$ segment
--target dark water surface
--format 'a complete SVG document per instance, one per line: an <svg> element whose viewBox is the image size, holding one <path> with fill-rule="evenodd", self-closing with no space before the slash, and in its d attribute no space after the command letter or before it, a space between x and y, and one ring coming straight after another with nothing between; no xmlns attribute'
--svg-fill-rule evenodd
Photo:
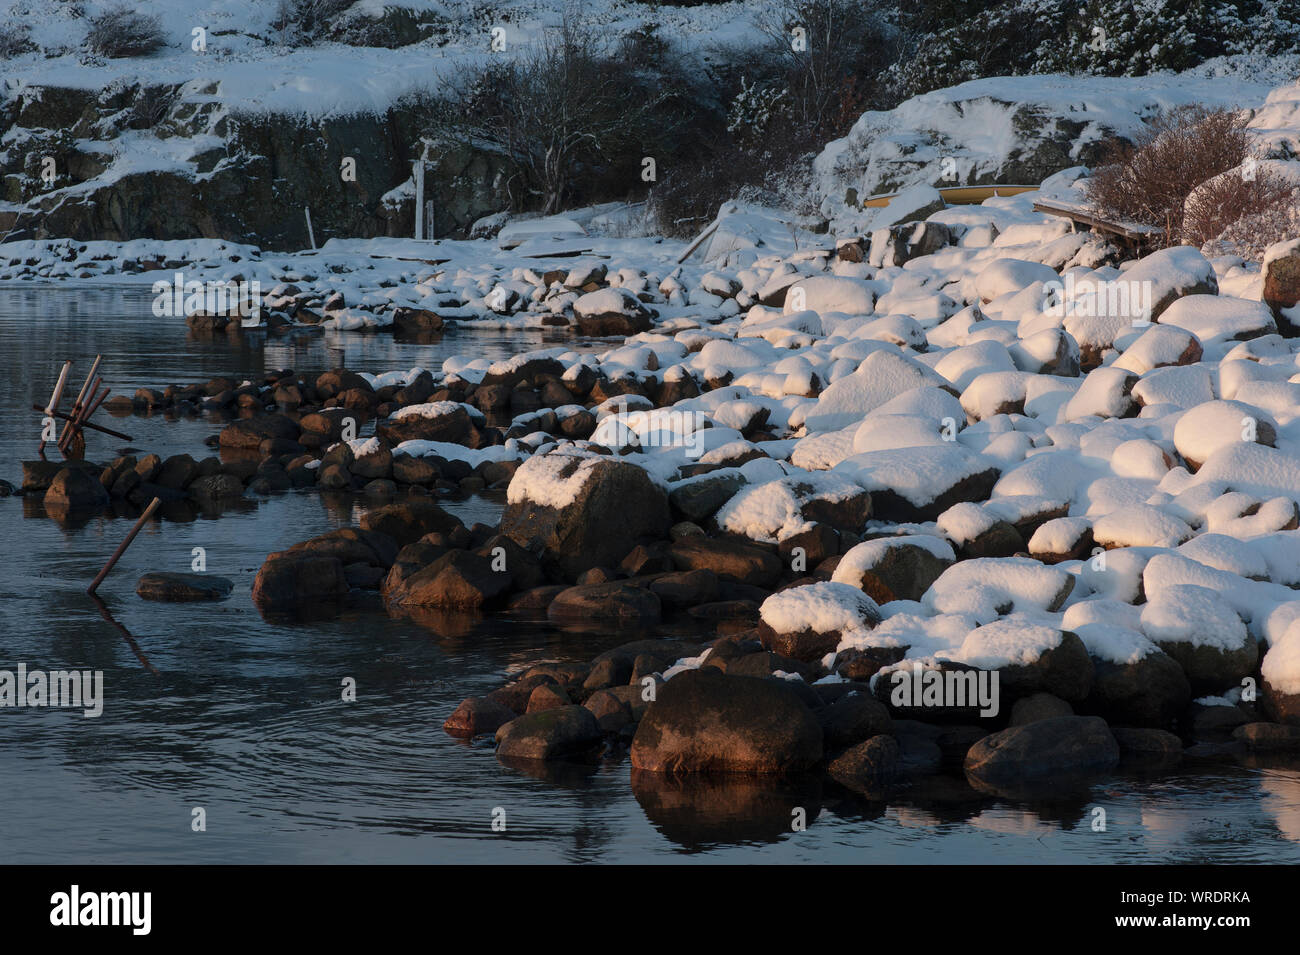
<svg viewBox="0 0 1300 955"><path fill-rule="evenodd" d="M1105 778L1078 795L1023 801L976 794L957 778L937 778L882 803L867 802L815 780L786 784L741 780L669 786L632 778L626 757L547 770L543 777L498 764L489 741L468 745L445 736L440 725L461 699L493 689L508 675L542 661L583 660L631 636L566 634L534 620L394 619L363 605L336 619L304 623L264 620L250 603L250 581L267 553L356 519L357 502L300 492L243 501L219 515L152 523L99 590L111 615L133 637L134 647L83 590L130 526L132 516L101 517L72 528L51 521L35 499L0 498L0 668L103 670L106 704L97 720L72 710L0 708L0 843L9 862L537 862L556 861L1117 862L1300 861L1300 773L1295 764L1186 763L1175 774ZM73 358L76 388L96 353L115 393L287 367L315 371L340 364L374 373L417 365L436 370L450 353L497 358L543 344L540 334L454 331L436 343L399 343L387 334L314 335L298 340L192 340L181 322L151 317L147 290L0 287L0 476L18 485L21 460L33 457L40 430L30 404L44 404L63 359ZM235 594L221 603L190 605L147 603L133 593L137 576L149 570L187 571L197 546L205 548L208 571L234 580ZM115 420L144 452L209 454L203 443L223 422L132 416ZM496 519L501 501L482 497L445 503L467 522ZM86 456L108 462L125 443L93 434ZM356 679L357 702L341 702L342 680ZM190 831L193 808L206 810L206 832ZM806 810L807 831L790 831L796 807ZM1092 831L1097 807L1106 810L1106 832ZM491 829L497 808L505 810L506 832Z"/></svg>

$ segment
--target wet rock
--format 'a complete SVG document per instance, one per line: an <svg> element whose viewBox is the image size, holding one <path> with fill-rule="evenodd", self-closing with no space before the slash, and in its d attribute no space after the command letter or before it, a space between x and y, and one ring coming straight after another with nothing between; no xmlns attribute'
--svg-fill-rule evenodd
<svg viewBox="0 0 1300 955"><path fill-rule="evenodd" d="M22 462L22 490L26 493L45 491L49 488L55 478L65 467L63 462L38 460Z"/></svg>
<svg viewBox="0 0 1300 955"><path fill-rule="evenodd" d="M887 735L876 735L853 746L837 757L828 765L827 770L831 777L843 785L860 792L870 792L889 786L900 774L901 753L897 740Z"/></svg>
<svg viewBox="0 0 1300 955"><path fill-rule="evenodd" d="M277 438L296 441L300 433L300 429L294 421L282 414L277 413L239 420L232 423L222 430L219 441L221 448L246 448L257 449L266 438Z"/></svg>
<svg viewBox="0 0 1300 955"><path fill-rule="evenodd" d="M111 499L100 481L88 470L82 467L65 467L57 473L45 493L43 500L47 510L71 513L88 513L96 511L108 505Z"/></svg>
<svg viewBox="0 0 1300 955"><path fill-rule="evenodd" d="M1063 716L1033 722L991 734L972 746L965 761L965 772L974 780L993 784L1047 778L1059 773L1106 772L1114 769L1119 762L1119 746L1105 721L1099 717Z"/></svg>
<svg viewBox="0 0 1300 955"><path fill-rule="evenodd" d="M209 574L168 572L152 572L144 575L139 579L136 592L141 597L149 600L175 602L218 600L230 594L233 588L232 582L225 578Z"/></svg>
<svg viewBox="0 0 1300 955"><path fill-rule="evenodd" d="M442 729L453 737L470 738L487 733L494 733L515 718L515 713L510 709L481 696L472 696L458 706L442 725Z"/></svg>
<svg viewBox="0 0 1300 955"><path fill-rule="evenodd" d="M461 521L432 501L411 498L403 501L371 509L362 515L360 524L363 529L382 533L396 541L399 547L412 543L430 533L450 534L458 527L463 526Z"/></svg>
<svg viewBox="0 0 1300 955"><path fill-rule="evenodd" d="M597 719L588 709L574 704L523 715L502 726L497 732L497 756L515 759L549 760L580 756L599 746L603 738Z"/></svg>
<svg viewBox="0 0 1300 955"><path fill-rule="evenodd" d="M719 578L759 587L772 587L780 577L783 569L779 557L770 551L733 539L688 536L673 542L670 551L674 564L681 571L709 570Z"/></svg>
<svg viewBox="0 0 1300 955"><path fill-rule="evenodd" d="M1238 727L1232 734L1234 739L1243 743L1250 752L1300 752L1300 726L1263 722L1251 722Z"/></svg>
<svg viewBox="0 0 1300 955"><path fill-rule="evenodd" d="M154 481L161 486L180 490L188 488L189 484L198 477L198 463L188 454L179 454L168 457L163 463Z"/></svg>
<svg viewBox="0 0 1300 955"><path fill-rule="evenodd" d="M1141 727L1167 727L1185 710L1191 697L1191 688L1183 669L1165 653L1150 653L1135 661L1122 664L1094 658L1094 676L1089 695L1082 707L1085 711L1098 714L1117 724Z"/></svg>
<svg viewBox="0 0 1300 955"><path fill-rule="evenodd" d="M307 553L336 557L345 565L359 563L386 569L391 567L397 556L398 548L394 540L387 535L373 530L346 527L333 530L294 545L283 554Z"/></svg>
<svg viewBox="0 0 1300 955"><path fill-rule="evenodd" d="M715 574L707 570L665 573L654 578L649 584L649 589L659 597L663 606L673 609L692 607L711 602L716 599L718 592L718 580Z"/></svg>
<svg viewBox="0 0 1300 955"><path fill-rule="evenodd" d="M617 461L573 457L556 461L548 456L525 461L512 481L510 502L503 513L499 531L526 548L539 548L545 562L553 564L569 579L594 566L615 566L643 538L664 539L671 524L666 496L639 466ZM538 471L553 479L577 482L570 499L560 506L533 500L512 490L521 481L524 487Z"/></svg>
<svg viewBox="0 0 1300 955"><path fill-rule="evenodd" d="M270 556L259 570L253 584L252 599L262 609L294 609L321 602L335 602L346 598L349 590L342 563L337 557L317 555L309 552Z"/></svg>
<svg viewBox="0 0 1300 955"><path fill-rule="evenodd" d="M730 676L708 668L681 673L661 687L638 727L631 749L631 765L639 770L671 774L718 772L776 774L805 771L821 761L823 733L812 713L795 692L780 681Z"/></svg>
<svg viewBox="0 0 1300 955"><path fill-rule="evenodd" d="M238 478L228 474L213 474L195 479L188 488L189 495L201 504L210 504L242 497L245 488Z"/></svg>
<svg viewBox="0 0 1300 955"><path fill-rule="evenodd" d="M1166 730L1152 728L1112 727L1111 732L1119 747L1121 758L1149 761L1170 762L1181 758L1183 751L1182 741L1174 734Z"/></svg>
<svg viewBox="0 0 1300 955"><path fill-rule="evenodd" d="M889 731L892 721L887 708L867 693L853 692L817 711L816 716L823 729L825 743L829 750L852 746Z"/></svg>
<svg viewBox="0 0 1300 955"><path fill-rule="evenodd" d="M530 694L525 713L534 713L570 705L572 702L566 692L557 684L551 683L537 686Z"/></svg>
<svg viewBox="0 0 1300 955"><path fill-rule="evenodd" d="M1074 715L1074 711L1069 703L1049 693L1039 692L1017 700L1013 705L1011 712L1010 725L1015 726L1025 725L1043 719Z"/></svg>
<svg viewBox="0 0 1300 955"><path fill-rule="evenodd" d="M452 550L397 585L387 590L386 599L395 606L480 609L493 603L507 591L510 585L509 574L493 570L491 560L467 551Z"/></svg>
<svg viewBox="0 0 1300 955"><path fill-rule="evenodd" d="M616 620L628 625L649 626L658 622L661 614L661 604L658 596L649 590L618 581L569 587L554 598L547 609L548 619L557 622L573 622L601 620Z"/></svg>

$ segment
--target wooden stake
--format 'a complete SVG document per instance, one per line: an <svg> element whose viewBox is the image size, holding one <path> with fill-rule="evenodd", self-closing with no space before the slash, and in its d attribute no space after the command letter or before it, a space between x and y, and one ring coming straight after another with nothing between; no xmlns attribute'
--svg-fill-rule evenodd
<svg viewBox="0 0 1300 955"><path fill-rule="evenodd" d="M72 360L66 360L64 364L50 399L45 409L46 416L52 416L56 410L62 395L72 364ZM38 453L43 461L45 459L44 450L46 442L43 437L38 446ZM42 422L42 435L44 432L44 426Z"/></svg>
<svg viewBox="0 0 1300 955"><path fill-rule="evenodd" d="M161 503L160 498L154 497L131 530L87 589L88 594L94 595L99 585L106 577L133 541L148 520Z"/></svg>

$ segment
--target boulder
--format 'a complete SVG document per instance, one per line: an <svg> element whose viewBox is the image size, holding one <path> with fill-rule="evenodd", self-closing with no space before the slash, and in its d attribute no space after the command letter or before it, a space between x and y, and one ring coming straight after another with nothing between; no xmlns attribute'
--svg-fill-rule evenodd
<svg viewBox="0 0 1300 955"><path fill-rule="evenodd" d="M484 608L509 590L511 576L507 573L495 571L489 558L468 551L452 550L444 554L431 564L409 576L396 585L386 587L385 598L391 605L409 607L430 607L472 610Z"/></svg>
<svg viewBox="0 0 1300 955"><path fill-rule="evenodd" d="M972 781L994 784L1050 778L1054 775L1111 771L1118 765L1120 753L1119 746L1104 720L1094 716L1060 716L1006 729L986 736L971 747L964 763L965 772Z"/></svg>
<svg viewBox="0 0 1300 955"><path fill-rule="evenodd" d="M581 756L601 745L603 738L597 719L590 710L578 705L564 705L527 714L502 725L496 732L497 754L500 758L534 760L554 760Z"/></svg>
<svg viewBox="0 0 1300 955"><path fill-rule="evenodd" d="M672 524L666 495L650 478L645 470L635 465L598 456L581 457L553 454L529 458L517 471L508 488L508 500L499 530L525 548L536 549L570 579L595 566L614 567L642 539L665 539Z"/></svg>
<svg viewBox="0 0 1300 955"><path fill-rule="evenodd" d="M486 734L495 734L500 727L516 718L516 713L501 703L482 697L471 697L464 700L444 723L443 728L448 735L465 738Z"/></svg>
<svg viewBox="0 0 1300 955"><path fill-rule="evenodd" d="M152 572L144 575L139 579L136 592L141 597L148 600L175 602L218 600L230 594L233 588L232 582L225 578L209 574L169 572Z"/></svg>
<svg viewBox="0 0 1300 955"><path fill-rule="evenodd" d="M349 591L343 564L337 557L299 552L269 557L259 570L252 587L252 599L261 609L284 609L303 608L313 604L338 601L346 597Z"/></svg>
<svg viewBox="0 0 1300 955"><path fill-rule="evenodd" d="M71 514L84 514L97 511L110 503L110 496L100 481L88 469L81 467L65 467L58 471L44 494L43 500L47 511Z"/></svg>
<svg viewBox="0 0 1300 955"><path fill-rule="evenodd" d="M812 713L794 690L778 680L725 675L712 667L680 673L661 687L639 725L630 750L634 769L669 774L712 772L779 774L808 770L821 761L823 732Z"/></svg>
<svg viewBox="0 0 1300 955"><path fill-rule="evenodd" d="M652 591L620 581L610 581L605 583L588 584L571 587L559 593L547 607L547 617L554 622L610 621L626 625L649 626L659 622L661 610L660 598Z"/></svg>

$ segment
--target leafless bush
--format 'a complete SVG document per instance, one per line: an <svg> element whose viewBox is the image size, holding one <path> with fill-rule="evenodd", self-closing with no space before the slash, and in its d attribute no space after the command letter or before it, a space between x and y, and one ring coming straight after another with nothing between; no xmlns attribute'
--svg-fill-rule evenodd
<svg viewBox="0 0 1300 955"><path fill-rule="evenodd" d="M178 91L176 87L166 86L141 87L132 102L128 123L129 127L135 129L153 129L167 117L178 99Z"/></svg>
<svg viewBox="0 0 1300 955"><path fill-rule="evenodd" d="M1249 156L1250 142L1241 114L1226 110L1184 107L1157 115L1134 144L1114 143L1100 166L1088 180L1087 197L1096 213L1105 218L1162 228L1168 245L1182 242L1185 201L1197 186L1216 176L1240 166Z"/></svg>
<svg viewBox="0 0 1300 955"><path fill-rule="evenodd" d="M1300 194L1293 193L1289 199L1270 206L1247 212L1223 229L1219 235L1201 246L1206 255L1235 254L1252 261L1261 261L1265 251L1270 245L1300 237Z"/></svg>
<svg viewBox="0 0 1300 955"><path fill-rule="evenodd" d="M0 24L0 59L9 59L35 49L28 37L29 29L26 24Z"/></svg>
<svg viewBox="0 0 1300 955"><path fill-rule="evenodd" d="M353 4L356 0L279 0L279 4L270 25L285 45L294 46L308 46L320 40L336 18Z"/></svg>
<svg viewBox="0 0 1300 955"><path fill-rule="evenodd" d="M1230 228L1243 221L1281 221L1281 214L1296 207L1300 200L1295 183L1290 178L1268 168L1255 169L1248 163L1243 169L1221 174L1198 186L1189 196L1185 206L1182 233L1182 240L1198 247L1219 238Z"/></svg>
<svg viewBox="0 0 1300 955"><path fill-rule="evenodd" d="M142 56L152 53L164 46L166 42L159 19L155 16L142 14L123 5L106 10L90 20L86 43L93 52L111 58Z"/></svg>
<svg viewBox="0 0 1300 955"><path fill-rule="evenodd" d="M462 75L441 91L447 108L433 121L435 139L477 148L487 147L506 157L538 202L543 215L553 214L574 191L579 172L589 174L595 166L631 155L664 155L673 124L660 122L661 108L672 95L661 83L637 82L628 65L569 9L558 27L549 30L537 47L517 58Z"/></svg>

